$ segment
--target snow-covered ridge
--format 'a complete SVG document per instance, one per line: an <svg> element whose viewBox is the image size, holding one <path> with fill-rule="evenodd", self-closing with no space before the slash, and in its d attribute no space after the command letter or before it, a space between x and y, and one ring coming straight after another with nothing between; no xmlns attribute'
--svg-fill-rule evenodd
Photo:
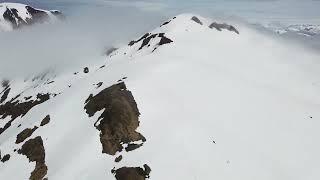
<svg viewBox="0 0 320 180"><path fill-rule="evenodd" d="M137 55L144 55L156 51L159 47L173 43L174 43L179 35L185 32L198 32L205 31L222 34L227 33L231 36L238 36L240 33L238 29L232 25L225 23L221 23L198 15L190 14L181 14L168 20L163 23L157 28L147 33L140 37L129 42L128 45L121 48L112 48L108 50L106 54L110 57L118 54L133 57Z"/></svg>
<svg viewBox="0 0 320 180"><path fill-rule="evenodd" d="M230 179L261 180L288 179L292 180L311 179L319 179L318 163L320 159L319 151L320 103L320 68L318 56L294 49L288 43L284 46L243 25L230 25L192 14L183 14L164 22L161 26L147 33L143 32L138 36L117 49L110 50L107 57L101 57L101 62L74 69L62 74L49 71L32 78L14 79L0 83L0 179L48 179L52 180L73 179L143 180L147 179L192 180Z"/></svg>
<svg viewBox="0 0 320 180"><path fill-rule="evenodd" d="M56 10L47 10L37 9L32 7L28 5L17 3L0 3L0 31L8 31L23 27L23 26L30 25L37 23L53 22L63 17L62 13L60 11Z"/></svg>

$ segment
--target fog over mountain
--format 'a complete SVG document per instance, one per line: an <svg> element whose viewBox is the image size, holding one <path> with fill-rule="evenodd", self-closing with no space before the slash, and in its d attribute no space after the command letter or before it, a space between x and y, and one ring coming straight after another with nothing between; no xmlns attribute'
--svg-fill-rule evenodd
<svg viewBox="0 0 320 180"><path fill-rule="evenodd" d="M85 7L80 7L76 6L74 10L70 11L61 11L67 16L65 20L57 23L44 25L38 25L21 30L8 33L0 33L1 42L0 45L1 57L0 76L4 77L19 76L24 76L35 73L39 73L41 71L55 66L59 69L63 69L77 65L82 65L87 63L89 59L96 59L92 57L101 57L107 49L114 45L118 45L143 32L156 26L165 16L155 13L147 12L143 12L138 9L134 9L125 7L118 8L108 7L97 7L93 6Z"/></svg>
<svg viewBox="0 0 320 180"><path fill-rule="evenodd" d="M66 21L55 24L33 28L20 32L0 34L1 39L3 43L0 44L2 53L1 63L6 65L1 66L1 76L7 76L23 74L24 75L39 71L54 66L63 67L67 67L71 66L75 63L82 64L86 62L86 57L94 56L103 53L107 47L120 43L141 32L155 27L158 22L176 14L186 12L194 12L219 19L250 21L261 23L279 21L282 23L287 23L293 20L291 13L295 13L296 21L312 21L319 22L318 13L315 9L319 3L315 2L282 0L272 1L249 1L245 0L241 1L171 1L110 1L94 0L89 2L81 0L61 0L49 1L31 0L27 1L19 0L10 2L25 2L37 7L47 9L60 9L67 17ZM285 8L281 6L288 4L288 1L292 2ZM64 56L56 57L56 54L60 54ZM28 59L28 61L22 61L19 59ZM272 19L265 19L270 16ZM299 13L305 9L304 13ZM21 63L21 67L16 65ZM21 41L22 37L26 40ZM32 45L28 44L33 41ZM285 9L287 13L283 11Z"/></svg>
<svg viewBox="0 0 320 180"><path fill-rule="evenodd" d="M299 0L191 0L187 1L153 0L18 0L0 4L0 179L61 180L101 180L157 180L161 179L176 180L315 180L320 179L320 143L318 139L320 124L320 33L319 18L320 0Z"/></svg>

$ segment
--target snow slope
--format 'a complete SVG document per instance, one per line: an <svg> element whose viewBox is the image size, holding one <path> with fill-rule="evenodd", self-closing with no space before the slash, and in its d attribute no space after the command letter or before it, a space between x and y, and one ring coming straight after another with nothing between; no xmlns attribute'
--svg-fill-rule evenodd
<svg viewBox="0 0 320 180"><path fill-rule="evenodd" d="M10 154L10 159L0 164L0 179L27 179L40 161L30 161L20 151L26 142L40 136L45 150L46 177L51 180L72 179L114 179L120 171L111 171L124 167L142 167L145 163L151 168L150 179L188 179L193 180L213 179L228 180L232 179L261 180L314 180L320 178L319 131L320 75L319 56L290 45L284 45L241 24L232 27L240 33L228 30L232 26L224 24L225 29L208 28L215 21L198 16L196 22L193 14L182 14L166 22L160 27L134 40L114 51L100 64L90 65L87 70L75 68L74 72L57 75L53 72L45 73L36 78L11 80L8 86L0 87L0 97L5 99L0 105L0 114L8 111L5 104L16 101L20 104L24 102L38 102L45 97L35 95L49 93L49 99L33 107L23 116L18 116L0 136L0 145L1 155ZM101 134L95 125L99 117L106 118L105 111L111 118L113 110L129 97L126 91L131 91L140 113L137 131L147 139L140 147L130 152L102 153ZM125 82L127 90L123 86L117 91L104 94L107 99L101 99L94 108L98 109L91 118L86 106L112 85ZM23 143L16 144L16 137L23 129L38 127ZM124 113L119 119L131 117L132 100L118 112ZM0 120L0 127L4 127L13 117L8 116ZM44 126L39 126L46 115L50 115L50 122ZM115 102L120 104L98 108L101 104ZM120 154L123 158L119 163L113 162ZM129 145L125 140L121 140L120 146ZM10 92L4 97L4 92L10 88ZM128 178L117 176L118 180ZM117 99L118 94L125 94Z"/></svg>
<svg viewBox="0 0 320 180"><path fill-rule="evenodd" d="M19 28L26 25L30 25L35 23L52 22L57 20L62 17L62 13L56 10L51 10L51 11L33 8L33 7L24 4L16 3L0 3L0 31L8 31Z"/></svg>

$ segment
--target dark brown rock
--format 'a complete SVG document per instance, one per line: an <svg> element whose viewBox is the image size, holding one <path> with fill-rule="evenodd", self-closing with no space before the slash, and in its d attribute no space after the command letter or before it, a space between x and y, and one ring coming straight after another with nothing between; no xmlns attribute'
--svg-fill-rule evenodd
<svg viewBox="0 0 320 180"><path fill-rule="evenodd" d="M103 82L100 82L96 84L98 86L95 88L100 88L102 86Z"/></svg>
<svg viewBox="0 0 320 180"><path fill-rule="evenodd" d="M115 158L115 162L120 162L122 159L123 158L121 154L120 156L119 156Z"/></svg>
<svg viewBox="0 0 320 180"><path fill-rule="evenodd" d="M119 48L112 47L108 49L105 54L108 56L112 53L118 49Z"/></svg>
<svg viewBox="0 0 320 180"><path fill-rule="evenodd" d="M85 73L89 73L89 68L87 67L85 67L83 71Z"/></svg>
<svg viewBox="0 0 320 180"><path fill-rule="evenodd" d="M6 89L3 93L0 99L0 104L4 102L6 100L11 89L12 88L6 88Z"/></svg>
<svg viewBox="0 0 320 180"><path fill-rule="evenodd" d="M32 174L31 175L29 179L32 180L42 180L45 176L47 173L48 169L46 165L47 164L41 163L36 163L36 166L34 171L30 173Z"/></svg>
<svg viewBox="0 0 320 180"><path fill-rule="evenodd" d="M48 168L47 167L45 163L45 150L43 144L42 138L39 136L37 137L29 140L25 142L20 150L18 150L18 153L27 156L30 162L36 162L36 164L35 169L31 173L30 180L42 180L45 176L47 173Z"/></svg>
<svg viewBox="0 0 320 180"><path fill-rule="evenodd" d="M144 165L145 169L138 167L123 167L119 169L115 170L113 170L113 174L114 173L117 180L145 180L145 179L150 177L151 168L147 165L146 164Z"/></svg>
<svg viewBox="0 0 320 180"><path fill-rule="evenodd" d="M145 165L143 166L145 170L144 171L145 174L148 179L150 177L151 169L147 164L143 164Z"/></svg>
<svg viewBox="0 0 320 180"><path fill-rule="evenodd" d="M16 142L14 143L18 144L22 142L26 139L31 136L36 129L38 129L37 125L36 127L35 125L33 129L28 128L26 129L25 129L17 135Z"/></svg>
<svg viewBox="0 0 320 180"><path fill-rule="evenodd" d="M10 155L8 154L6 154L6 156L5 154L1 160L2 163L3 161L3 163L9 160L10 159Z"/></svg>
<svg viewBox="0 0 320 180"><path fill-rule="evenodd" d="M128 152L132 151L139 148L144 144L137 144L132 143L128 144L128 146L124 149Z"/></svg>
<svg viewBox="0 0 320 180"><path fill-rule="evenodd" d="M50 115L48 115L41 121L40 126L43 126L49 123L50 121Z"/></svg>
<svg viewBox="0 0 320 180"><path fill-rule="evenodd" d="M141 134L135 131L139 125L139 116L140 114L133 96L131 92L127 90L126 85L122 82L105 89L96 95L95 96L91 96L86 100L87 104L85 106L86 113L91 117L97 112L104 109L104 111L98 119L95 125L96 129L100 131L100 141L103 148L102 152L110 155L114 155L118 152L121 152L126 144L137 141L145 139Z"/></svg>

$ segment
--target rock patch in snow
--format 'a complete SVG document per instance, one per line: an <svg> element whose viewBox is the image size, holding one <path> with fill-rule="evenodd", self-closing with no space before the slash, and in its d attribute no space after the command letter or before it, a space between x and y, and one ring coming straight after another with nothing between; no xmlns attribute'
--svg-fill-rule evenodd
<svg viewBox="0 0 320 180"><path fill-rule="evenodd" d="M201 25L203 25L203 24L199 18L195 16L194 16L190 19L197 23Z"/></svg>
<svg viewBox="0 0 320 180"><path fill-rule="evenodd" d="M142 140L144 143L146 140L143 135L135 131L139 125L139 116L140 114L133 96L131 92L127 90L126 85L122 82L105 89L93 97L92 93L86 101L85 109L87 114L92 117L95 113L104 109L104 111L98 119L94 125L96 129L100 131L100 141L102 145L103 150L102 152L110 155L114 155L118 152L122 151L125 145Z"/></svg>
<svg viewBox="0 0 320 180"><path fill-rule="evenodd" d="M213 22L213 23L208 27L212 29L214 28L219 31L223 31L221 30L224 29L235 32L235 33L240 34L239 32L234 26L230 25L229 25L225 23L220 24L220 23Z"/></svg>
<svg viewBox="0 0 320 180"><path fill-rule="evenodd" d="M85 67L83 71L85 73L89 73L89 68L87 67Z"/></svg>
<svg viewBox="0 0 320 180"><path fill-rule="evenodd" d="M30 162L36 162L36 164L35 169L31 173L30 180L40 180L44 178L47 173L48 168L47 167L45 163L45 150L43 144L42 138L39 136L37 137L29 140L25 142L20 150L18 150L18 153L27 156Z"/></svg>
<svg viewBox="0 0 320 180"><path fill-rule="evenodd" d="M116 170L113 170L114 175L115 173L116 180L144 180L150 177L151 168L147 165L145 163L144 168L138 167L123 167Z"/></svg>
<svg viewBox="0 0 320 180"><path fill-rule="evenodd" d="M5 154L1 160L2 163L4 163L10 159L10 155L8 154L6 154L6 156Z"/></svg>
<svg viewBox="0 0 320 180"><path fill-rule="evenodd" d="M50 122L50 115L48 115L41 121L40 126L44 126Z"/></svg>
<svg viewBox="0 0 320 180"><path fill-rule="evenodd" d="M4 102L7 98L9 93L10 93L11 87L10 89L8 85L7 87L4 91L0 99L0 104Z"/></svg>
<svg viewBox="0 0 320 180"><path fill-rule="evenodd" d="M44 94L38 93L36 97L36 100L32 100L24 102L20 102L19 100L15 100L21 95L19 95L4 104L0 105L0 118L3 119L9 116L11 116L11 120L4 125L4 127L0 128L0 134L1 134L7 129L11 126L11 124L17 117L22 116L22 117L35 106L36 106L50 99L50 94Z"/></svg>
<svg viewBox="0 0 320 180"><path fill-rule="evenodd" d="M30 129L32 128L27 128L25 129L17 135L16 142L14 143L18 144L22 142L32 135L34 131L38 129L37 125L36 127L35 125L34 128Z"/></svg>

